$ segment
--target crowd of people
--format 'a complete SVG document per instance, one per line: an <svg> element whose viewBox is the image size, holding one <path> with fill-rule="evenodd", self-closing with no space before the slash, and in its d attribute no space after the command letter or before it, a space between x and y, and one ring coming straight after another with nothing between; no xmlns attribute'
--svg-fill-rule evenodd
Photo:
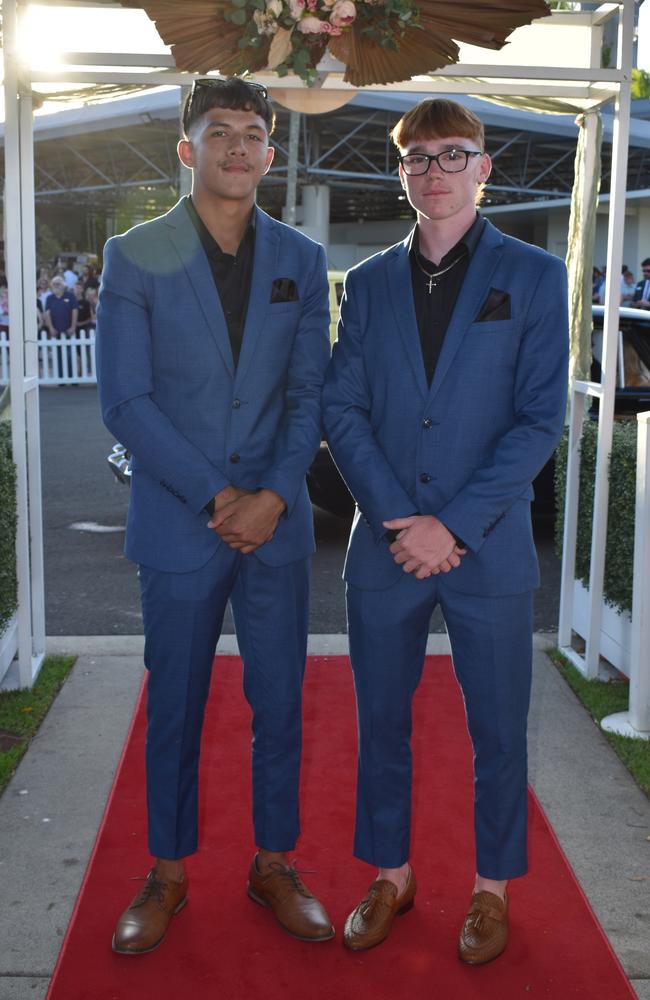
<svg viewBox="0 0 650 1000"><path fill-rule="evenodd" d="M650 310L650 257L641 261L642 278L637 282L634 273L623 263L620 283L620 305L628 307ZM592 280L592 303L597 304L604 304L606 289L606 266L599 268L594 266Z"/></svg>
<svg viewBox="0 0 650 1000"><path fill-rule="evenodd" d="M72 258L63 263L58 257L52 267L40 267L36 279L36 305L38 332L44 331L54 338L73 336L82 331L95 330L97 305L100 279L94 267L88 263L78 268ZM3 268L0 268L0 330L9 331L8 283Z"/></svg>

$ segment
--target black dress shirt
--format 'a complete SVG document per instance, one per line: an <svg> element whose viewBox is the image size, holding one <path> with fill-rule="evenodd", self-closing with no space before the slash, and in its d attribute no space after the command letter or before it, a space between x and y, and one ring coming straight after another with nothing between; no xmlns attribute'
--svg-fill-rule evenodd
<svg viewBox="0 0 650 1000"><path fill-rule="evenodd" d="M466 232L437 265L422 256L419 250L419 226L414 227L409 248L413 297L427 382L431 384L444 339L455 304L468 268L470 258L475 250L483 231L485 220L477 214L475 220ZM430 274L448 268L447 272L431 282L431 291L429 292L429 279L424 272Z"/></svg>
<svg viewBox="0 0 650 1000"><path fill-rule="evenodd" d="M212 236L195 209L190 196L185 199L185 205L205 251L222 307L228 331L235 368L239 359L250 292L255 241L255 211L251 213L250 221L235 255L224 253Z"/></svg>

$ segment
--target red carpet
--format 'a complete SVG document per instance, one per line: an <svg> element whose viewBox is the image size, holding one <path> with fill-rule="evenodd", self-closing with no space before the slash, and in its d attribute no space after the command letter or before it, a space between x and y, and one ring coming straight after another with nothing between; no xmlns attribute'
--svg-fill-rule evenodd
<svg viewBox="0 0 650 1000"><path fill-rule="evenodd" d="M127 876L146 874L147 863L143 790L144 709L140 703L106 812L48 994L48 1000L293 1000L356 1000L360 997L384 1000L511 1000L529 998L620 1000L635 996L570 870L539 806L531 794L530 852L531 874L511 886L511 940L504 957L483 968L465 967L455 956L457 934L467 904L473 873L471 802L471 755L464 725L463 705L447 657L430 657L415 703L415 765L413 863L420 886L414 910L397 921L387 943L366 953L352 954L341 946L340 933L347 913L365 893L372 870L350 857L355 779L355 711L349 664L345 657L310 657L305 684L302 836L297 854L299 868L317 870L304 879L327 906L338 933L334 941L309 945L290 938L275 923L269 912L247 899L244 882L252 854L249 776L249 712L242 693L240 661L230 657L218 659L203 743L201 850L190 862L191 902L173 921L168 938L156 952L135 958L113 955L110 946L114 922L138 887Z"/></svg>

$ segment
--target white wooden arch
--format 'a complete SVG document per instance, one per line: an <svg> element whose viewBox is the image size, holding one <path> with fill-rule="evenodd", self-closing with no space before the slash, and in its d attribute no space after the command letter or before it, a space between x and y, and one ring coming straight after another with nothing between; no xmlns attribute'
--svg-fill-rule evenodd
<svg viewBox="0 0 650 1000"><path fill-rule="evenodd" d="M142 84L144 70L148 84L188 86L193 75L176 71L171 55L84 52L66 54L66 68L60 72L33 69L20 60L17 44L18 20L27 5L19 0L3 0L5 114L5 246L11 317L10 335L12 443L18 478L17 568L19 604L14 643L18 654L4 682L12 686L30 687L39 671L45 648L42 516L36 326L33 304L36 263L35 250L32 83L105 83ZM558 12L513 33L511 43L498 53L463 45L459 64L436 73L376 90L496 97L562 97L593 108L612 100L615 108L607 260L608 274L620 273L622 262L634 16L634 0L618 0L591 11ZM597 675L608 493L608 457L611 449L618 324L617 283L608 281L605 307L602 384L583 383L577 391L600 398L599 439L591 568L589 625L585 658L578 658L570 648L572 610L568 579L572 585L575 560L575 522L569 515L565 535L560 643L588 677ZM299 107L312 100L299 78L257 74L255 78L269 87L283 103ZM352 88L343 83L341 65L325 60L316 86L324 98L346 100ZM617 67L601 69L602 27L610 17L618 17ZM572 450L568 484L567 511L576 507L578 447Z"/></svg>

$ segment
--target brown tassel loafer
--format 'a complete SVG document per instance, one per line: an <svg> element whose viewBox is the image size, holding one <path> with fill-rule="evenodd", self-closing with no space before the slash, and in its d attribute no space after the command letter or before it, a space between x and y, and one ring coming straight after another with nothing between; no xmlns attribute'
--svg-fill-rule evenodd
<svg viewBox="0 0 650 1000"><path fill-rule="evenodd" d="M162 942L172 917L184 907L187 901L188 880L186 876L181 883L159 879L155 866L144 879L145 885L119 919L112 942L113 951L130 955L151 952Z"/></svg>
<svg viewBox="0 0 650 1000"><path fill-rule="evenodd" d="M408 880L402 893L398 894L397 886L389 880L377 879L371 884L367 895L349 916L344 927L343 942L349 949L357 951L371 948L381 943L389 934L395 917L405 913L413 907L416 890L416 882L413 870L409 869Z"/></svg>
<svg viewBox="0 0 650 1000"><path fill-rule="evenodd" d="M249 897L258 903L271 909L278 922L287 933L302 941L323 941L331 939L335 933L330 918L322 905L304 885L296 868L276 862L270 864L268 873L263 875L257 868L257 855L253 860L249 873L247 891Z"/></svg>
<svg viewBox="0 0 650 1000"><path fill-rule="evenodd" d="M491 961L504 951L508 940L508 902L506 897L505 901L495 894L487 891L482 891L472 894L471 904L460 934L458 949L460 959L469 964L478 965Z"/></svg>

